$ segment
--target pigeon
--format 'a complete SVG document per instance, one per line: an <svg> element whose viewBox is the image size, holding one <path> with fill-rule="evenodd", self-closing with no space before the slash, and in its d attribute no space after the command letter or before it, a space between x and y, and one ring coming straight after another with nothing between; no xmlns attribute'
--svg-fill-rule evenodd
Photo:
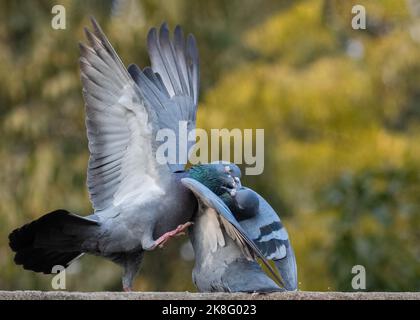
<svg viewBox="0 0 420 320"><path fill-rule="evenodd" d="M15 253L14 262L25 269L50 274L55 265L66 267L84 254L100 256L115 262L123 268L122 283L124 290L130 291L145 252L162 246L170 239L185 232L197 207L196 196L180 181L189 174L184 170L186 161L179 159L173 163L162 163L155 154L161 142L154 138L161 128L168 128L177 133L179 122L185 122L189 133L195 128L199 86L199 60L195 38L191 34L185 39L181 28L176 26L172 41L167 24L163 24L159 30L152 28L148 34L147 42L151 65L142 70L134 64L126 68L95 19L91 18L94 32L84 29L89 44L80 44L80 65L85 105L87 134L90 155L87 172L87 184L93 211L91 215L83 216L61 209L49 213L11 232L9 236L9 245ZM180 143L176 147L187 154L194 142Z"/></svg>
<svg viewBox="0 0 420 320"><path fill-rule="evenodd" d="M293 291L297 290L297 273L295 256L286 230L278 216L269 204L261 196L251 189L242 186L240 181L241 173L236 164L222 162L217 164L218 170L208 166L202 166L193 170L201 171L181 180L195 193L199 195L199 206L189 233L191 242L195 253L195 265L193 271L193 281L198 290L202 292L258 292ZM258 249L258 255L251 255L242 241L235 241L235 235L220 217L226 215L236 220L247 239L251 240ZM254 259L262 254L264 260L273 260L281 278L274 277L278 283L267 276ZM231 179L231 183L220 184L214 183L225 179Z"/></svg>

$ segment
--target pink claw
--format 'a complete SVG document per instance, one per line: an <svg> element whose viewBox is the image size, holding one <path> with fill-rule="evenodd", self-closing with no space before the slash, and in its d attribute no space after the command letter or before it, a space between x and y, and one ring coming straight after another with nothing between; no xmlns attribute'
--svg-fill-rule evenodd
<svg viewBox="0 0 420 320"><path fill-rule="evenodd" d="M167 232L160 237L155 241L155 247L158 246L160 247L158 248L163 248L164 244L172 238L172 237L177 236L185 235L185 230L194 223L190 222L187 222L187 223L180 225L175 229L171 231Z"/></svg>

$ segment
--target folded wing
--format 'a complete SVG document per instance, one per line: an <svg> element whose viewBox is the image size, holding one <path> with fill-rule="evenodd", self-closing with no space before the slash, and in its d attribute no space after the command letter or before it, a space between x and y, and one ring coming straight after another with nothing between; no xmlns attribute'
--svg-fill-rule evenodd
<svg viewBox="0 0 420 320"><path fill-rule="evenodd" d="M264 255L266 259L273 260L283 280L285 288L288 290L297 290L297 272L295 255L287 232L279 217L272 207L267 202L264 198L254 191L248 188L245 188L255 193L259 199L259 212L253 217L239 222L245 231L258 247Z"/></svg>

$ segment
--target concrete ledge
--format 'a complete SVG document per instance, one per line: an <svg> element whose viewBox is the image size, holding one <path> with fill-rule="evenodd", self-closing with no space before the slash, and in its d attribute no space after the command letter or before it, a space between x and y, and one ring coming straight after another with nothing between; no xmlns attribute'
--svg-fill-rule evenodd
<svg viewBox="0 0 420 320"><path fill-rule="evenodd" d="M260 294L234 293L201 293L179 292L133 292L129 293L121 292L76 292L54 291L0 291L0 300L420 300L420 292L356 292L352 293L336 292L308 292L304 291L280 293Z"/></svg>

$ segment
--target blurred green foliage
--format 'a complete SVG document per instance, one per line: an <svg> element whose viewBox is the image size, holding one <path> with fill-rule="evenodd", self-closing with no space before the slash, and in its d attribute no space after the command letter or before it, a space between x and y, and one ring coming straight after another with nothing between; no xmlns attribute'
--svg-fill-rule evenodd
<svg viewBox="0 0 420 320"><path fill-rule="evenodd" d="M149 65L144 39L149 28L166 21L172 26L179 24L198 38L201 62L201 97L197 124L204 128L265 128L265 169L262 175L244 177L244 184L256 189L277 209L288 229L297 255L300 290L351 290L351 266L361 264L367 269L367 290L420 291L420 1L341 1L337 0L227 1L156 1L152 0L136 1L59 1L66 8L67 30L52 30L51 23L53 1L18 1L0 3L0 157L2 161L0 197L0 289L51 289L49 276L34 274L14 265L6 236L12 229L53 209L64 208L87 215L91 209L85 185L85 177L88 154L84 123L84 112L78 66L78 41L83 40L83 27L88 25L88 15L94 15L99 21L125 63L135 62L142 66ZM135 290L193 290L191 279L192 262L183 260L179 252L186 238L175 241L165 248L148 254L135 286ZM69 269L67 283L68 290L120 290L120 270L110 262L94 257L86 257ZM364 4L367 14L367 30L353 30L351 26L353 4Z"/></svg>

